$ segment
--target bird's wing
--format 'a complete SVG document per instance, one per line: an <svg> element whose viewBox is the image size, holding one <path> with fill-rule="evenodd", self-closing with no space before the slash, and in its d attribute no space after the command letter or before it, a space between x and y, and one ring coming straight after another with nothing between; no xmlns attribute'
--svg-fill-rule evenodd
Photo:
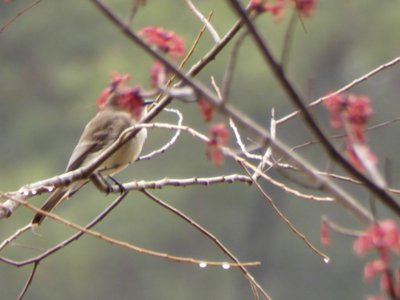
<svg viewBox="0 0 400 300"><path fill-rule="evenodd" d="M119 138L121 133L127 128L131 126L131 119L129 114L122 112L117 113L105 110L98 113L86 126L77 145L76 146L70 158L66 171L71 171L79 168L103 151Z"/></svg>

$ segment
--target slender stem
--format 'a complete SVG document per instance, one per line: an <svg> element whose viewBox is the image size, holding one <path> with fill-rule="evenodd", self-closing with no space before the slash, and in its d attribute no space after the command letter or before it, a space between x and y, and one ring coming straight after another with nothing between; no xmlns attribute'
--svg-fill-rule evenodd
<svg viewBox="0 0 400 300"><path fill-rule="evenodd" d="M185 221L191 225L212 241L233 261L239 266L239 268L249 281L251 285L254 285L263 295L267 299L271 299L267 293L248 271L234 255L234 254L229 251L222 243L219 239L204 228L199 224L178 210L172 206L166 203L152 194L145 190L141 191L152 200L158 204L165 208Z"/></svg>
<svg viewBox="0 0 400 300"><path fill-rule="evenodd" d="M23 298L32 282L33 279L37 269L39 262L35 262L33 266L32 270L23 288L17 299L20 300Z"/></svg>
<svg viewBox="0 0 400 300"><path fill-rule="evenodd" d="M300 96L286 76L280 65L277 62L272 55L266 43L263 39L246 13L237 0L229 0L232 6L239 16L243 19L249 30L255 42L266 62L270 67L272 71L291 101L301 112L305 122L311 131L320 141L325 150L331 158L339 164L348 172L363 183L367 189L391 210L400 216L400 206L387 192L384 186L379 186L369 178L355 168L336 150L322 131L319 126L311 115Z"/></svg>
<svg viewBox="0 0 400 300"><path fill-rule="evenodd" d="M20 11L13 17L0 27L0 34L10 25L19 17L26 13L28 11L41 2L41 0L38 0L33 2L24 8Z"/></svg>

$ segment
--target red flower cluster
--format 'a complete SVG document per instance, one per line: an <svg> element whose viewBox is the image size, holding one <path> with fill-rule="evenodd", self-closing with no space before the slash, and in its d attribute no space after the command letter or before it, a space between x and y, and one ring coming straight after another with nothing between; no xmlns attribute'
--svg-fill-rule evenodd
<svg viewBox="0 0 400 300"><path fill-rule="evenodd" d="M274 0L274 3L269 3L269 1L267 0L252 0L250 4L250 9L254 10L260 13L263 12L268 12L272 14L274 16L275 20L279 20L283 15L283 8L284 10L286 0Z"/></svg>
<svg viewBox="0 0 400 300"><path fill-rule="evenodd" d="M368 160L372 165L376 165L378 161L376 157L366 144L363 144L358 148L363 150L363 155L361 160L359 156L356 152L354 148L353 144L350 139L346 139L345 141L345 145L344 146L346 155L351 164L355 167L360 170L363 170L365 167L362 161L363 158L363 160Z"/></svg>
<svg viewBox="0 0 400 300"><path fill-rule="evenodd" d="M166 80L165 79L167 72L163 64L160 61L156 60L153 64L150 70L150 82L152 87L157 87Z"/></svg>
<svg viewBox="0 0 400 300"><path fill-rule="evenodd" d="M185 49L184 41L182 38L172 31L168 31L162 28L150 26L142 28L139 32L149 44L155 46L161 51L173 57L180 57L184 55ZM153 87L158 87L160 83L163 83L167 77L167 71L164 65L160 61L155 61L150 71L150 82Z"/></svg>
<svg viewBox="0 0 400 300"><path fill-rule="evenodd" d="M121 74L117 72L112 72L111 76L111 80L107 88L104 89L96 101L97 106L99 110L104 109L110 96L115 92L117 96L116 100L118 105L125 107L129 111L135 119L140 119L143 109L143 100L140 94L140 87L124 87L124 83L130 79L130 74Z"/></svg>
<svg viewBox="0 0 400 300"><path fill-rule="evenodd" d="M372 114L372 109L370 105L370 99L366 96L349 94L351 95L345 96L340 94L336 94L331 96L324 102L326 107L330 113L331 119L331 123L332 127L337 128L344 127L344 123L348 122L353 129L355 136L359 142L365 142L365 136L364 134L365 126L369 118Z"/></svg>
<svg viewBox="0 0 400 300"><path fill-rule="evenodd" d="M344 128L347 135L345 147L345 151L351 163L357 168L362 169L363 167L362 160L367 159L375 164L377 160L366 144L365 130L367 122L373 111L370 105L370 99L366 96L349 94L351 95L346 95L336 94L329 97L324 103L330 114L330 121L333 128ZM363 157L360 158L354 147L356 143L359 148L363 148Z"/></svg>
<svg viewBox="0 0 400 300"><path fill-rule="evenodd" d="M213 161L216 166L218 166L222 165L223 159L223 153L221 147L222 146L226 144L229 138L229 133L225 124L221 122L213 125L210 127L210 131L211 137L208 143L207 144L207 151L206 153L209 160Z"/></svg>
<svg viewBox="0 0 400 300"><path fill-rule="evenodd" d="M205 122L211 121L213 117L214 113L214 107L206 100L202 98L198 100L198 104L200 108L201 112L202 115Z"/></svg>
<svg viewBox="0 0 400 300"><path fill-rule="evenodd" d="M169 55L178 57L183 55L185 51L184 40L172 31L168 31L160 27L148 26L150 27L145 27L139 30L139 34L143 36L148 43L157 47L161 51Z"/></svg>
<svg viewBox="0 0 400 300"><path fill-rule="evenodd" d="M390 253L398 255L400 252L400 229L394 221L388 219L376 223L371 226L361 235L356 239L353 245L354 251L359 255L363 255L372 250L377 250L379 258L366 263L364 269L364 279L369 280L380 274L381 286L382 291L386 292L390 291L396 293L396 299L400 298L400 270L397 270L394 275L389 269L390 263Z"/></svg>
<svg viewBox="0 0 400 300"><path fill-rule="evenodd" d="M313 13L315 10L317 0L294 0L296 7L297 10L303 15L307 17L310 17Z"/></svg>
<svg viewBox="0 0 400 300"><path fill-rule="evenodd" d="M326 247L327 247L330 245L329 228L329 227L327 223L328 222L322 221L320 231L320 239L322 244Z"/></svg>
<svg viewBox="0 0 400 300"><path fill-rule="evenodd" d="M124 83L130 79L130 75L128 74L121 74L115 71L114 70L111 74L111 80L109 83L108 87L103 90L96 102L97 106L100 110L103 109L106 104L109 97L115 90L124 85Z"/></svg>
<svg viewBox="0 0 400 300"><path fill-rule="evenodd" d="M250 9L254 10L260 13L264 12L268 12L272 14L276 20L280 20L283 15L283 11L288 4L293 4L298 12L302 15L306 17L310 17L315 10L317 0L274 0L271 4L271 0L252 0L250 4Z"/></svg>
<svg viewBox="0 0 400 300"><path fill-rule="evenodd" d="M118 104L119 105L126 108L129 112L131 112L133 118L137 120L141 120L142 114L144 108L143 103L143 99L141 95L141 89L138 87L130 87L124 89L120 92L119 92L117 100Z"/></svg>
<svg viewBox="0 0 400 300"><path fill-rule="evenodd" d="M374 249L386 249L392 251L393 253L400 254L400 229L394 221L389 219L386 219L375 224L370 227L361 235L356 239L353 246L355 252L359 255L365 255L369 250Z"/></svg>

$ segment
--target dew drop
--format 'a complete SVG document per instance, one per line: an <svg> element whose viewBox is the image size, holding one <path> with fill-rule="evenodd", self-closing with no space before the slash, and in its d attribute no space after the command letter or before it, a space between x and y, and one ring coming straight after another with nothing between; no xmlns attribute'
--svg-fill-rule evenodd
<svg viewBox="0 0 400 300"><path fill-rule="evenodd" d="M207 263L205 262L200 262L199 265L200 268L206 268L207 267Z"/></svg>
<svg viewBox="0 0 400 300"><path fill-rule="evenodd" d="M330 262L330 258L328 257L326 257L323 259L326 264L328 264Z"/></svg>
<svg viewBox="0 0 400 300"><path fill-rule="evenodd" d="M29 195L29 191L28 190L24 190L23 193L24 196L28 196Z"/></svg>
<svg viewBox="0 0 400 300"><path fill-rule="evenodd" d="M223 263L222 266L222 268L226 270L230 269L230 264L228 263Z"/></svg>
<svg viewBox="0 0 400 300"><path fill-rule="evenodd" d="M47 188L48 192L51 192L55 189L53 188L55 187L51 186Z"/></svg>
<svg viewBox="0 0 400 300"><path fill-rule="evenodd" d="M31 191L32 195L36 195L37 194L37 190L33 190Z"/></svg>

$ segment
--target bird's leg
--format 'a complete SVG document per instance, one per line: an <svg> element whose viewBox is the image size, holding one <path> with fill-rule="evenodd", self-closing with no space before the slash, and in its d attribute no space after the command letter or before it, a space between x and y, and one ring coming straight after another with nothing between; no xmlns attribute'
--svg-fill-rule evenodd
<svg viewBox="0 0 400 300"><path fill-rule="evenodd" d="M119 187L120 191L121 194L127 191L126 190L126 189L123 184L113 177L111 176L109 176L107 177L111 180Z"/></svg>
<svg viewBox="0 0 400 300"><path fill-rule="evenodd" d="M112 187L105 179L101 174L97 173L93 173L90 177L90 179L95 186L100 190L108 194L113 190Z"/></svg>
<svg viewBox="0 0 400 300"><path fill-rule="evenodd" d="M101 173L95 172L97 173L93 173L90 177L90 179L97 188L102 191L108 194L114 190L112 186L105 178L105 177L100 174ZM119 188L119 192L122 193L126 191L126 189L121 182L118 181L118 180L111 176L107 176L110 180L114 182Z"/></svg>

